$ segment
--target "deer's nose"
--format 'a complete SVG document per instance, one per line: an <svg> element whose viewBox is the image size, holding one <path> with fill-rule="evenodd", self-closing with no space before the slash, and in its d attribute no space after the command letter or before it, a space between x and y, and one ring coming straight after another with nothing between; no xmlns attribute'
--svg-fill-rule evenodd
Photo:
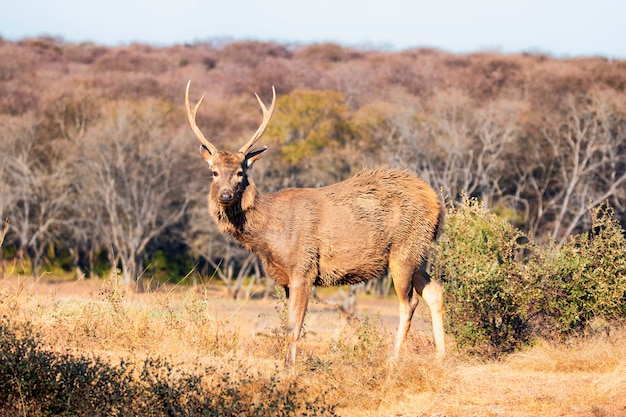
<svg viewBox="0 0 626 417"><path fill-rule="evenodd" d="M234 196L232 192L225 191L220 193L219 198L220 203L224 205L229 205L233 202Z"/></svg>

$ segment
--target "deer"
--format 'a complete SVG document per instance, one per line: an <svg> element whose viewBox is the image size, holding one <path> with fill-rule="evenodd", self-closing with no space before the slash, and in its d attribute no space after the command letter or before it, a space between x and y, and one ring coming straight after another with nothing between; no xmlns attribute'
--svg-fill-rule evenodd
<svg viewBox="0 0 626 417"><path fill-rule="evenodd" d="M189 100L190 79L185 90L185 104L188 122L200 144L200 154L211 170L213 178L208 195L209 211L220 232L231 235L244 247L258 256L267 275L285 290L287 306L285 371L289 371L296 364L296 344L300 335L313 286L338 286L362 283L390 273L399 303L399 323L393 348L393 358L398 358L401 346L410 328L411 320L421 297L429 307L437 356L442 358L445 352L443 316L443 290L441 284L431 278L427 270L429 248L442 232L445 210L435 191L422 180L408 171L382 167L365 169L347 180L318 188L286 188L270 193L260 193L249 173L254 163L264 155L268 147L253 148L268 126L276 105L276 91L272 86L272 101L268 109L256 92L256 98L262 110L262 123L249 140L235 152L220 150L205 138L196 122L196 116L203 100L203 94L192 110Z"/></svg>

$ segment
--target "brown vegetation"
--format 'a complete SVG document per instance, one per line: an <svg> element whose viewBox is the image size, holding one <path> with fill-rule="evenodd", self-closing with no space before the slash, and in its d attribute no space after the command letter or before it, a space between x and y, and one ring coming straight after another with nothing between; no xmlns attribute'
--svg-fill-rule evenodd
<svg viewBox="0 0 626 417"><path fill-rule="evenodd" d="M279 300L271 301L254 299L243 301L226 300L212 286L163 288L153 293L128 293L107 280L71 281L55 278L28 279L13 275L0 281L0 313L3 325L8 324L26 337L23 325L31 325L42 352L76 358L83 354L87 362L101 367L125 365L124 383L134 387L140 382L143 389L161 393L159 397L150 397L150 415L167 415L164 404L179 404L148 377L160 375L162 389L170 387L170 395L182 395L190 401L185 388L194 387L200 397L196 401L203 404L202 394L224 399L227 391L241 402L236 409L234 404L221 410L240 410L238 415L248 415L257 400L271 411L269 401L279 400L276 409L297 399L335 407L335 414L343 416L546 416L623 416L626 412L625 391L626 336L622 330L561 344L544 342L500 361L471 360L453 352L443 363L435 359L428 332L415 329L404 349L408 352L397 362L389 362L387 354L391 349L390 333L395 325L396 300L360 296L357 315L349 325L342 323L336 310L314 302L306 323L297 380L285 379L278 373L284 350L280 320L284 304ZM27 396L30 380L22 380L23 393L0 405L8 415L45 415L46 406L55 400ZM112 377L108 389L109 413L115 413L116 404L124 404L123 390ZM138 410L147 397L137 392L127 416ZM419 309L417 317L420 329L428 328L424 309ZM198 386L184 379L185 373L200 376ZM97 400L101 386L95 385L88 396ZM334 415L319 408L307 415ZM45 375L47 362L41 360L39 374ZM275 411L258 415L295 415ZM73 415L83 415L85 409L71 409ZM0 370L6 371L11 362L3 362ZM289 395L289 387L302 391Z"/></svg>
<svg viewBox="0 0 626 417"><path fill-rule="evenodd" d="M590 226L589 208L608 200L621 220L625 217L626 63L600 58L555 59L545 55L481 53L456 55L430 49L389 52L357 50L332 44L294 46L260 42L206 42L162 48L139 44L113 48L92 44L74 44L44 37L0 44L0 217L10 219L3 257L32 260L31 271L54 264L86 274L105 274L118 268L127 281L142 275L178 279L199 263L204 276L220 264L220 276L232 277L248 256L227 240L215 236L214 226L206 218L204 194L207 182L207 172L194 160L195 146L185 126L182 92L189 78L208 91L198 123L218 147L228 147L257 128L257 108L248 99L254 90L265 96L273 84L279 95L276 114L264 140L274 148L255 169L265 192L289 186L322 186L342 180L368 166L384 164L412 170L454 201L462 194L479 197L490 207L510 214L510 219L534 238L564 240Z"/></svg>

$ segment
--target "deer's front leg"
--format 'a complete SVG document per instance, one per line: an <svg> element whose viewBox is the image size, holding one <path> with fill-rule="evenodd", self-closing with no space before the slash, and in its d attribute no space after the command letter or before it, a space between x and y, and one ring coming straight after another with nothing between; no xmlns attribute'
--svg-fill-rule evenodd
<svg viewBox="0 0 626 417"><path fill-rule="evenodd" d="M286 332L287 350L285 362L285 370L288 370L295 365L296 355L296 344L300 334L307 308L310 292L310 285L306 284L290 284L287 291L288 297L287 311Z"/></svg>

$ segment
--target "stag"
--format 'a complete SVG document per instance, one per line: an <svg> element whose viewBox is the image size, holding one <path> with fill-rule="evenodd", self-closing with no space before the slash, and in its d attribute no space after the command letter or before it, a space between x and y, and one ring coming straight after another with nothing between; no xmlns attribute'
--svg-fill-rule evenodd
<svg viewBox="0 0 626 417"><path fill-rule="evenodd" d="M213 179L208 198L210 213L222 233L230 234L246 248L258 255L265 270L286 292L287 306L285 370L295 365L296 347L306 312L312 286L334 286L359 283L378 278L387 271L391 274L399 302L399 322L393 352L397 358L419 300L418 295L425 301L430 310L437 354L444 355L443 304L442 286L431 279L426 269L428 249L442 229L445 210L434 190L421 180L408 172L383 168L365 170L350 179L321 188L291 188L265 194L259 193L248 171L268 148L252 149L268 126L276 104L275 88L269 110L257 94L263 117L261 125L248 141L236 152L220 151L204 137L196 122L196 115L203 100L204 94L192 110L189 101L190 82L186 86L185 101L189 125L200 142L200 153L212 171Z"/></svg>

